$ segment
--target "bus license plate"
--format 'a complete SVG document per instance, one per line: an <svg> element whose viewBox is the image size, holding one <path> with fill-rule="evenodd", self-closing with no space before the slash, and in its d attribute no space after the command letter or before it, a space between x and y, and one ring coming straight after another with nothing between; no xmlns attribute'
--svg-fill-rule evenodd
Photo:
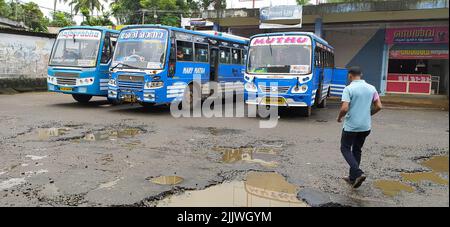
<svg viewBox="0 0 450 227"><path fill-rule="evenodd" d="M137 100L136 96L132 95L126 95L123 100L125 102L132 103L136 103L137 101Z"/></svg>
<svg viewBox="0 0 450 227"><path fill-rule="evenodd" d="M65 87L61 87L60 90L63 91L70 92L74 90L71 88Z"/></svg>
<svg viewBox="0 0 450 227"><path fill-rule="evenodd" d="M276 98L272 97L268 97L264 99L264 104L269 105L284 105L286 104L284 98L278 97Z"/></svg>

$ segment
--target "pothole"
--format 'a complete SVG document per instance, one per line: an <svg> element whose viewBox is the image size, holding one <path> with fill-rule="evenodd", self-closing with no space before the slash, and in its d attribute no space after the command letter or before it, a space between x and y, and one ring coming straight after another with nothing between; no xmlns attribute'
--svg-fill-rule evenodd
<svg viewBox="0 0 450 227"><path fill-rule="evenodd" d="M177 176L160 176L162 177L158 177L149 179L149 181L155 184L162 185L177 185L183 182L185 180L181 177Z"/></svg>
<svg viewBox="0 0 450 227"><path fill-rule="evenodd" d="M65 127L63 128L48 128L38 129L37 134L35 138L37 138L37 140L44 141L45 141L62 136L66 135L71 129L72 128Z"/></svg>
<svg viewBox="0 0 450 227"><path fill-rule="evenodd" d="M254 163L259 164L263 166L273 168L278 166L278 162L273 161L274 157L282 152L281 148L269 147L241 147L237 148L225 147L216 147L212 150L222 153L222 157L221 162L228 164L234 164L239 162Z"/></svg>
<svg viewBox="0 0 450 227"><path fill-rule="evenodd" d="M429 168L433 171L443 173L448 173L449 171L449 157L447 156L434 156L427 160L422 162L421 165L423 165L425 167Z"/></svg>
<svg viewBox="0 0 450 227"><path fill-rule="evenodd" d="M101 141L106 141L111 140L122 139L133 138L141 134L145 133L145 131L139 128L127 128L123 129L108 129L96 132L89 133L84 136L83 140L90 142Z"/></svg>
<svg viewBox="0 0 450 227"><path fill-rule="evenodd" d="M308 205L297 198L298 187L287 182L284 177L276 173L253 172L249 172L244 181L233 181L210 187L204 190L194 191L189 191L179 195L174 195L166 198L158 202L155 206L162 207L307 207Z"/></svg>
<svg viewBox="0 0 450 227"><path fill-rule="evenodd" d="M449 182L446 180L442 178L437 174L434 172L419 172L417 173L401 173L402 178L406 181L412 182L415 183L428 182L426 181L431 182L442 185L448 185Z"/></svg>
<svg viewBox="0 0 450 227"><path fill-rule="evenodd" d="M415 188L411 186L398 181L386 180L379 180L374 182L374 186L379 189L383 192L383 194L388 196L393 197L397 195L402 192L402 191L411 193L415 192Z"/></svg>

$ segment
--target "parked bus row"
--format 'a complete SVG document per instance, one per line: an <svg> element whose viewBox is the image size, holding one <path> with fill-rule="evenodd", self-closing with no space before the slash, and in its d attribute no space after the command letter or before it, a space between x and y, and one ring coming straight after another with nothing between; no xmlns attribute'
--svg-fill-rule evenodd
<svg viewBox="0 0 450 227"><path fill-rule="evenodd" d="M50 59L48 74L48 91L71 94L76 101L83 103L89 102L93 96L105 96L112 103L116 104L125 102L136 103L146 106L169 104L176 100L183 100L191 104L194 100L192 95L197 88L205 98L211 94L210 82L217 82L223 92L244 93L247 105L296 107L301 108L303 116L311 116L311 106L325 107L328 97L341 95L346 83L346 71L335 68L333 47L324 40L311 33L299 32L264 34L255 36L250 39L216 32L203 32L158 25L137 25L125 27L121 32L100 27L71 27L61 30L55 42Z"/></svg>

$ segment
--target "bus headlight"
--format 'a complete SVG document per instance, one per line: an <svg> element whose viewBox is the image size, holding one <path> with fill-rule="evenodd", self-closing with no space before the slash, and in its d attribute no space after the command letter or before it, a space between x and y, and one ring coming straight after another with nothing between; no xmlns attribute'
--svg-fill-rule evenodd
<svg viewBox="0 0 450 227"><path fill-rule="evenodd" d="M147 82L145 85L145 89L155 89L164 87L164 82L160 81L156 81L152 82Z"/></svg>
<svg viewBox="0 0 450 227"><path fill-rule="evenodd" d="M300 86L296 86L292 89L292 93L296 94L300 94L305 93L307 92L309 88L308 85L304 85Z"/></svg>
<svg viewBox="0 0 450 227"><path fill-rule="evenodd" d="M257 92L258 90L255 84L251 82L247 83L245 85L245 90L247 90L249 92Z"/></svg>
<svg viewBox="0 0 450 227"><path fill-rule="evenodd" d="M110 79L108 83L109 86L113 86L113 87L117 86L117 84L116 80L112 79Z"/></svg>

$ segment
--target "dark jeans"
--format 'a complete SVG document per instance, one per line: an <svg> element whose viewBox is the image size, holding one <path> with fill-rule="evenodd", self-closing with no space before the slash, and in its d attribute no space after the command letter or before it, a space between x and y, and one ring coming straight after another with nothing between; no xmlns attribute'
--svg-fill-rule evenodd
<svg viewBox="0 0 450 227"><path fill-rule="evenodd" d="M371 131L363 132L349 132L343 131L341 141L341 151L345 159L350 167L350 180L354 181L359 177L365 173L360 169L362 151L363 147L367 137L369 136Z"/></svg>

